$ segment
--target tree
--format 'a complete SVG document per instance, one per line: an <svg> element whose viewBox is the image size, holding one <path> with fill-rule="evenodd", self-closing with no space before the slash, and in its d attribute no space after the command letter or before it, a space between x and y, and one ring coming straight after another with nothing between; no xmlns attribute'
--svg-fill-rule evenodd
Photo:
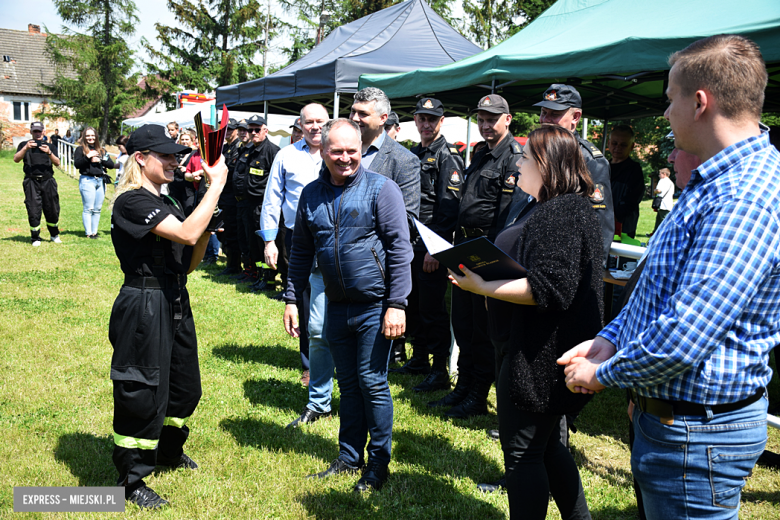
<svg viewBox="0 0 780 520"><path fill-rule="evenodd" d="M155 25L161 47L158 51L148 41L144 41L144 46L156 63L148 63L149 70L163 80L163 86L172 91L182 88L205 92L221 86L247 81L264 75L269 40L273 38L279 21L270 14L270 2L265 6L258 0L198 0L196 4L190 0L168 0L167 5L180 23L180 27L170 27L159 24ZM263 52L263 65L256 64L258 52Z"/></svg>
<svg viewBox="0 0 780 520"><path fill-rule="evenodd" d="M467 20L464 34L477 44L485 48L489 48L514 35L540 15L556 1L553 0L465 0L463 6Z"/></svg>
<svg viewBox="0 0 780 520"><path fill-rule="evenodd" d="M130 0L54 0L59 15L66 22L84 30L80 32L65 27L62 35L48 34L46 48L55 68L55 78L52 85L46 85L52 91L52 97L63 101L66 106L53 106L49 115L70 117L68 109L74 110L77 121L97 127L101 142L105 142L109 133L117 129L119 121L130 111L140 106L143 102L141 91L135 85L135 77L130 73L134 65L133 52L126 44L126 39L134 33L134 26L138 21L135 4Z"/></svg>

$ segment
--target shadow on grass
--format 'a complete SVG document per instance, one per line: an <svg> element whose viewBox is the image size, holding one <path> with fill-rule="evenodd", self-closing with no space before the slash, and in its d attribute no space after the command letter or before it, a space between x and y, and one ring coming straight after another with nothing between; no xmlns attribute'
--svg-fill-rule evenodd
<svg viewBox="0 0 780 520"><path fill-rule="evenodd" d="M381 491L370 493L356 493L351 490L329 489L318 492L307 492L297 499L311 516L324 520L363 519L367 518L398 519L436 519L441 518L464 519L505 519L505 514L496 507L473 496L461 493L449 479L429 475L405 472L393 473L391 468L389 479Z"/></svg>
<svg viewBox="0 0 780 520"><path fill-rule="evenodd" d="M586 469L591 473L608 482L614 487L626 487L631 488L633 485L633 474L629 469L617 468L601 461L595 462L588 458L583 451L571 445L570 450L579 469Z"/></svg>
<svg viewBox="0 0 780 520"><path fill-rule="evenodd" d="M304 454L320 459L325 463L338 457L338 445L330 440L308 432L307 428L287 429L283 426L260 419L250 418L231 418L220 421L220 427L232 435L240 445L252 447L273 452L297 453Z"/></svg>
<svg viewBox="0 0 780 520"><path fill-rule="evenodd" d="M465 478L470 479L475 483L493 481L503 476L503 467L487 457L476 448L459 448L452 445L450 440L434 432L423 434L415 433L405 430L393 430L393 448L392 459L401 463L424 466L426 472L437 474L443 477Z"/></svg>
<svg viewBox="0 0 780 520"><path fill-rule="evenodd" d="M743 490L741 497L742 502L769 502L775 504L780 503L780 490L770 491L756 491L746 492Z"/></svg>
<svg viewBox="0 0 780 520"><path fill-rule="evenodd" d="M18 242L31 243L31 238L29 234L29 232L27 235L17 236L13 236L2 238L3 241L9 241Z"/></svg>
<svg viewBox="0 0 780 520"><path fill-rule="evenodd" d="M252 362L276 366L280 368L299 369L301 362L300 353L277 344L267 346L226 344L224 345L215 347L212 351L215 356L234 362Z"/></svg>
<svg viewBox="0 0 780 520"><path fill-rule="evenodd" d="M254 405L261 405L270 406L284 410L290 410L301 411L308 401L308 389L304 387L298 382L292 382L271 378L269 379L251 379L244 382L244 392L247 399Z"/></svg>
<svg viewBox="0 0 780 520"><path fill-rule="evenodd" d="M112 455L114 444L111 436L98 437L92 434L78 432L61 435L54 450L55 460L66 464L71 472L78 480L78 486L116 486L117 473L112 460Z"/></svg>

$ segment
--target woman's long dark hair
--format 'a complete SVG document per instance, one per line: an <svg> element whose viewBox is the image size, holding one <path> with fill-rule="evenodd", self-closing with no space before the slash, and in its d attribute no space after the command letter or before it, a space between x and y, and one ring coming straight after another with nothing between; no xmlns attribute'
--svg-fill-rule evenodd
<svg viewBox="0 0 780 520"><path fill-rule="evenodd" d="M91 130L94 132L95 138L94 150L96 150L101 156L105 155L105 151L100 144L98 134L96 130L92 127L86 127L82 132L80 140L80 144L85 155L87 155L91 149L89 145L86 141L86 135L87 131Z"/></svg>
<svg viewBox="0 0 780 520"><path fill-rule="evenodd" d="M538 202L543 202L564 194L574 193L584 197L592 196L594 189L593 182L579 147L579 143L572 132L556 125L545 125L529 133L526 146L530 145L530 152L537 164L542 177L543 185L539 192Z"/></svg>

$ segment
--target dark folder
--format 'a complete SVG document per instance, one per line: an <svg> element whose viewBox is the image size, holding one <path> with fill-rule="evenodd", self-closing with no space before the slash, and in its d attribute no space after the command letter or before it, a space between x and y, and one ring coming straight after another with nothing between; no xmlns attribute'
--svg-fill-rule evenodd
<svg viewBox="0 0 780 520"><path fill-rule="evenodd" d="M524 278L527 270L486 238L482 237L453 246L415 218L415 224L424 243L429 253L446 267L456 273L462 273L459 268L460 263L487 281Z"/></svg>

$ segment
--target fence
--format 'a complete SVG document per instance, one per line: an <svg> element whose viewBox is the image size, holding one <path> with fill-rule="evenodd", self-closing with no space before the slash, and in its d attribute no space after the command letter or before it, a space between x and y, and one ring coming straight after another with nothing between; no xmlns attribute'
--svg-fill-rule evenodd
<svg viewBox="0 0 780 520"><path fill-rule="evenodd" d="M73 158L75 150L80 144L72 144L60 139L58 142L58 156L60 160L60 170L64 171L69 176L76 179L79 177L79 173L73 164ZM119 156L117 154L109 153L108 155L115 159Z"/></svg>

